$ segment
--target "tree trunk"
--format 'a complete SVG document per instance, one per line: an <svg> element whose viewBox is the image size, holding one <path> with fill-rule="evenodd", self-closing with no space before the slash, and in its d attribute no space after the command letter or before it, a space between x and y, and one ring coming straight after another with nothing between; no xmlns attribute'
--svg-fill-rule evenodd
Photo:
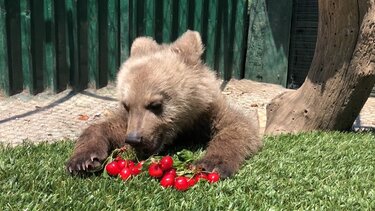
<svg viewBox="0 0 375 211"><path fill-rule="evenodd" d="M375 82L375 5L374 0L319 0L319 20L317 44L314 57L307 77L303 85L297 90L284 93L274 98L267 107L267 115L266 134L275 134L317 130L349 130L370 94Z"/></svg>

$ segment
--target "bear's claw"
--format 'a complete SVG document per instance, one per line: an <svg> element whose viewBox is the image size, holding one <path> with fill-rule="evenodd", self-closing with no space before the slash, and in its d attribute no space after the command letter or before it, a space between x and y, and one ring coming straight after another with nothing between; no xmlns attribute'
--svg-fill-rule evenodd
<svg viewBox="0 0 375 211"><path fill-rule="evenodd" d="M79 153L81 154L77 154L73 155L67 163L66 168L68 172L72 175L82 174L86 174L89 173L94 170L101 165L104 160L107 156L98 156L97 154L93 153Z"/></svg>

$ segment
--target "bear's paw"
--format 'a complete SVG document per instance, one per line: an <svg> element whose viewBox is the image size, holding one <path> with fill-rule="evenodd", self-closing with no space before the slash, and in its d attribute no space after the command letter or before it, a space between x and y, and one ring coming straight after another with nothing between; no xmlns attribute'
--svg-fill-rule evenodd
<svg viewBox="0 0 375 211"><path fill-rule="evenodd" d="M86 150L78 153L74 153L67 163L66 166L67 171L72 175L87 174L94 171L101 166L104 160L108 157L108 153L105 152L101 150L87 149Z"/></svg>
<svg viewBox="0 0 375 211"><path fill-rule="evenodd" d="M213 156L206 156L199 160L194 163L198 168L201 168L206 171L212 172L216 172L220 174L220 178L226 178L232 175L236 172L237 168L236 169L237 164L236 163L232 163L229 161L219 156L211 155Z"/></svg>

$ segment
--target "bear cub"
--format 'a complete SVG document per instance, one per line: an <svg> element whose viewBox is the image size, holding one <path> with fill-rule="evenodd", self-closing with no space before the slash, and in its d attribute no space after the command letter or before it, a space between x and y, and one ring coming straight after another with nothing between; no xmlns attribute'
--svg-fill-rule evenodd
<svg viewBox="0 0 375 211"><path fill-rule="evenodd" d="M239 111L230 106L220 91L220 82L215 75L202 61L203 46L199 32L187 31L179 39L168 45L160 45L150 38L142 37L135 39L131 48L130 57L121 65L117 78L117 92L120 105L118 111L111 117L99 123L92 125L85 129L76 142L73 152L66 166L70 174L75 175L87 174L89 170L102 164L112 150L127 145L133 147L139 157L146 158L159 152L169 146L189 143L194 145L203 143L207 145L205 155L194 164L208 171L217 171L224 178L231 176L238 170L245 159L254 154L260 149L262 144L258 132L258 124L256 119L251 120Z"/></svg>

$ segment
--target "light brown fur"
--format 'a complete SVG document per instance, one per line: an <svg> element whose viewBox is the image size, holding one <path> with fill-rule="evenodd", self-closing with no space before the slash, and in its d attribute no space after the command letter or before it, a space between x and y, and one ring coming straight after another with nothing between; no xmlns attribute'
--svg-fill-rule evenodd
<svg viewBox="0 0 375 211"><path fill-rule="evenodd" d="M117 115L101 123L92 125L85 130L77 141L73 154L67 164L68 171L73 174L82 173L101 164L111 151L128 143L135 149L139 156L145 157L158 153L167 146L174 145L189 141L208 144L206 155L195 164L209 171L215 170L219 172L223 178L230 176L237 171L246 158L256 153L261 148L261 141L258 135L258 128L241 113L230 106L220 91L220 84L213 71L203 64L200 58L203 52L203 47L199 33L188 31L172 44L168 45L159 45L151 39L143 37L135 40L132 46L130 58L121 66L117 79L117 85L118 97L121 107Z"/></svg>

